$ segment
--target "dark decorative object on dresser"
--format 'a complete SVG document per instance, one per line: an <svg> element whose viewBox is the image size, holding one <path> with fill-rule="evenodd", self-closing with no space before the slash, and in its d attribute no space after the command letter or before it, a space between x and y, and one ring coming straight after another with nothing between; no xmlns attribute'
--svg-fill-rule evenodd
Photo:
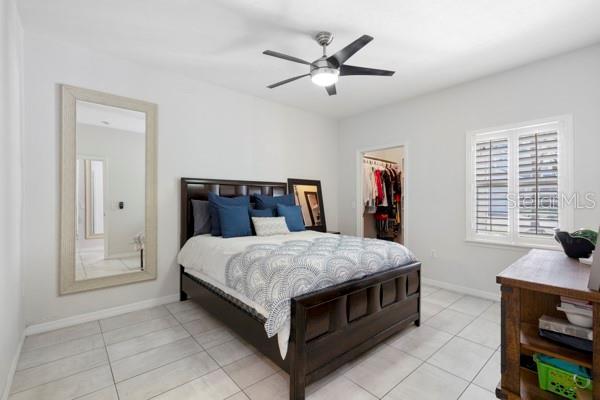
<svg viewBox="0 0 600 400"><path fill-rule="evenodd" d="M315 180L288 178L288 192L294 195L295 203L301 207L303 217L306 229L323 232L327 232L324 209L324 205L320 180Z"/></svg>
<svg viewBox="0 0 600 400"><path fill-rule="evenodd" d="M554 237L556 241L560 243L566 255L572 258L587 258L591 256L592 252L595 248L598 234L594 231L586 229L579 230L571 233L556 228Z"/></svg>
<svg viewBox="0 0 600 400"><path fill-rule="evenodd" d="M397 267L291 298L291 332L286 357L282 359L279 350L277 337L267 338L264 325L267 319L252 308L205 281L185 271L183 265L180 269L181 301L189 298L199 304L287 372L290 376L290 400L305 400L305 386L336 370L346 363L410 325L420 323L420 262L414 262L406 265ZM209 191L224 196L254 195L258 193L279 196L288 192L286 183L213 180L181 178L181 247L194 234L192 200L207 200ZM324 216L321 212L323 227L325 232ZM320 206L322 211L322 197Z"/></svg>

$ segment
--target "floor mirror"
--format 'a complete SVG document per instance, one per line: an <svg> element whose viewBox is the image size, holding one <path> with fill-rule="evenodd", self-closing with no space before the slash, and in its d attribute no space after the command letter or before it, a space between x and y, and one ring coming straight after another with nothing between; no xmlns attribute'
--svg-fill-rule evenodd
<svg viewBox="0 0 600 400"><path fill-rule="evenodd" d="M157 274L156 257L156 144L157 136L156 127L157 105L143 101L71 86L63 85L61 89L62 102L61 209L60 292L65 294L155 279Z"/></svg>

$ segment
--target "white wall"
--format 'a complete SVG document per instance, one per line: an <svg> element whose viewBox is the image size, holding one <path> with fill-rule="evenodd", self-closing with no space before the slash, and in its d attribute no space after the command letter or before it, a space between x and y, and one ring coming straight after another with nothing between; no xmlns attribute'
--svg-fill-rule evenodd
<svg viewBox="0 0 600 400"><path fill-rule="evenodd" d="M20 254L21 248L21 182L22 100L22 65L23 61L22 48L22 30L16 6L12 0L1 0L0 5L0 213L0 398L4 398L8 387L11 371L18 353L24 327L22 297L22 274Z"/></svg>
<svg viewBox="0 0 600 400"><path fill-rule="evenodd" d="M52 40L38 35L25 33L25 85L26 115L24 151L24 236L28 238L23 257L27 298L25 317L28 325L178 293L178 270L174 261L179 248L179 177L268 180L283 181L288 177L322 180L328 227L337 229L337 122L320 116L174 75ZM58 87L60 82L158 103L158 279L154 281L66 296L58 297L59 185L59 104Z"/></svg>
<svg viewBox="0 0 600 400"><path fill-rule="evenodd" d="M423 273L425 277L487 292L497 292L494 276L527 251L518 248L486 247L465 243L465 135L467 131L572 113L574 121L574 189L578 192L595 192L598 201L600 189L600 169L597 162L600 148L600 46L595 46L428 95L395 104L370 112L348 118L340 122L339 175L339 215L349 216L340 220L340 228L345 233L356 233L356 211L352 203L356 201L356 164L358 150L406 144L406 187L405 210L406 243L423 262ZM600 207L592 210L575 210L575 227L597 228L600 221ZM436 250L437 258L432 258L432 249Z"/></svg>
<svg viewBox="0 0 600 400"><path fill-rule="evenodd" d="M104 193L105 253L108 257L122 255L135 252L133 241L134 235L144 231L145 217L145 134L115 129L107 127L84 124L77 124L77 132L76 136L78 157L99 157L105 160ZM124 208L120 210L117 206L120 201L124 201Z"/></svg>

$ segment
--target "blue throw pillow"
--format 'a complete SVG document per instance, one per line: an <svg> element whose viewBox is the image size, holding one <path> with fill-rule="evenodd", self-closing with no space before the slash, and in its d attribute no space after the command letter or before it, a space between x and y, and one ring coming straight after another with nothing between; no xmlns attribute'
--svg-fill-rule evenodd
<svg viewBox="0 0 600 400"><path fill-rule="evenodd" d="M275 217L276 210L273 208L268 208L266 209L250 209L249 212L251 217Z"/></svg>
<svg viewBox="0 0 600 400"><path fill-rule="evenodd" d="M214 236L221 236L221 230L218 206L246 206L246 214L248 213L247 209L249 208L249 196L240 196L231 198L227 197L223 197L209 191L208 196L210 207L209 207L211 219L211 234Z"/></svg>
<svg viewBox="0 0 600 400"><path fill-rule="evenodd" d="M294 195L290 194L281 196L274 196L262 195L258 194L254 195L256 207L256 209L276 209L278 204L281 204L291 206L295 205Z"/></svg>
<svg viewBox="0 0 600 400"><path fill-rule="evenodd" d="M305 227L301 210L300 206L292 205L294 206L288 206L281 204L277 204L277 211L278 215L284 217L289 230L292 232L304 231Z"/></svg>
<svg viewBox="0 0 600 400"><path fill-rule="evenodd" d="M252 232L250 223L250 219L247 206L233 206L219 205L218 208L220 226L223 238L228 238L244 236L251 236Z"/></svg>

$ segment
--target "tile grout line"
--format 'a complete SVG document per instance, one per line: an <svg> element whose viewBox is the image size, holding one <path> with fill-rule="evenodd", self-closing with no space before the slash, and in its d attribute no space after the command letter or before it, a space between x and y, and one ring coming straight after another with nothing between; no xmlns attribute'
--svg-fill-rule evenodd
<svg viewBox="0 0 600 400"><path fill-rule="evenodd" d="M381 342L382 345L386 345L391 347L397 350L406 355L415 358L421 362L408 374L391 388L380 397L371 392L370 390L364 387L359 383L355 381L350 377L345 374L367 360L362 360L362 361L352 368L341 375L369 393L370 394L377 399L381 400L386 396L397 386L425 363L425 361L418 358L409 354L404 351L391 346Z"/></svg>
<svg viewBox="0 0 600 400"><path fill-rule="evenodd" d="M99 347L93 348L90 350L82 351L77 353L62 357L58 358L57 359L45 362L26 368L20 370L16 370L15 373L30 370L30 369L39 367L63 360L83 354L102 348L101 346Z"/></svg>
<svg viewBox="0 0 600 400"><path fill-rule="evenodd" d="M148 399L149 400L156 397L169 392L189 383L193 381L216 371L221 370L234 384L239 390L236 394L243 390L239 386L226 372L223 368L210 354L197 340L175 316L173 312L166 307L165 307L170 314L176 319L179 324L198 345L207 355L215 364L218 368L196 377L191 380L176 386L168 390L154 396ZM191 320L187 322L192 322Z"/></svg>
<svg viewBox="0 0 600 400"><path fill-rule="evenodd" d="M206 351L201 350L197 352L189 354L177 359L150 369L127 378L122 380L117 383L115 379L115 385L120 384L127 381L142 375L156 370L182 360L189 357L190 357ZM132 355L131 357L139 355L145 353L146 351ZM162 347L163 346L159 346L159 347L148 350L149 351ZM174 343L172 342L165 345L164 346ZM123 360L124 359L118 360L116 362ZM186 338L180 340L188 339Z"/></svg>
<svg viewBox="0 0 600 400"><path fill-rule="evenodd" d="M68 378L72 377L81 373L89 371L109 364L108 359L106 362L99 365L96 365L92 367L82 369L68 375L63 376L59 378L53 379L49 381L41 383L26 389L21 390L14 392L9 392L9 397L14 395L32 390L41 386L45 385ZM89 352L93 351L98 349L94 349ZM79 354L85 354L84 352ZM46 365L45 363L41 365ZM82 396L77 396L80 397Z"/></svg>
<svg viewBox="0 0 600 400"><path fill-rule="evenodd" d="M108 344L107 342L106 346L110 346L114 345L130 340L135 339L139 337L144 336L148 334L153 333L171 328L179 324L180 325L179 321L177 321L174 317L175 323L175 324L149 331L142 334L125 339L112 343ZM160 318L156 318L140 322L139 324L136 324L117 329L104 332L101 334L108 333L113 332L120 329L130 328L136 325L138 325L161 319L163 319L166 317L158 317Z"/></svg>
<svg viewBox="0 0 600 400"><path fill-rule="evenodd" d="M241 390L248 398L252 400L251 396L246 392L247 389L260 383L261 382L263 382L272 377L278 374L283 371L284 372L286 372L280 369L279 370L270 375L259 380L251 385L250 385L244 389L241 389ZM227 375L228 376L229 376L226 371L224 371Z"/></svg>
<svg viewBox="0 0 600 400"><path fill-rule="evenodd" d="M496 350L494 350L494 351L490 357L488 358L482 366L477 372L471 380L467 386L460 395L459 398L464 394L470 385L474 385L479 387L479 385L475 384L474 381L481 372L485 367L489 361L493 358L496 352ZM487 389L483 389L486 390L487 392Z"/></svg>
<svg viewBox="0 0 600 400"><path fill-rule="evenodd" d="M47 384L76 375L80 373L84 372L107 365L110 369L114 387L118 397L120 397L118 392L117 385L112 368L113 361L111 361L108 351L108 346L105 341L103 332L100 329L100 332L59 343L47 346L39 347L43 348L60 345L66 343L77 340L96 335L100 335L103 342L103 346L64 357L24 369L19 371L24 371L35 368L72 357L78 356L87 353L103 348L107 358L106 363L89 368L84 369L72 374L67 375L35 386L18 392L12 393L14 394L24 392L46 384ZM118 360L113 360L116 362L162 347L180 340L184 340L190 337L195 340L191 334L182 325L167 308L168 313L175 319L176 323L166 328L160 329L136 336L126 340L125 341L141 337L154 332L171 328L178 325L187 332L189 336L176 341L157 346ZM198 343L200 350L199 352L187 355L183 357L139 374L133 376L120 382L123 382L166 365L176 362L193 355L201 352L205 352L210 356L203 347ZM106 388L104 387L89 393L87 393L77 397L78 398L95 393ZM153 320L165 317L159 317L139 322L140 323L144 323ZM137 324L129 324L121 328L130 327ZM96 322L100 327L100 320L90 321L91 322ZM113 329L106 332L107 333L117 329ZM114 344L125 342L124 341L113 343ZM215 360L215 364L221 368ZM36 348L29 351L37 350ZM214 372L216 370L208 372Z"/></svg>
<svg viewBox="0 0 600 400"><path fill-rule="evenodd" d="M452 334L452 338L451 338L425 360L420 363L413 371L394 386L394 387L384 394L383 398L386 396L416 371L420 368L425 364L427 364L431 366L449 374L467 383L467 385L457 398L457 400L461 397L471 384L478 386L473 382L477 377L481 371L491 359L494 355L497 349L494 350L489 358L484 362L482 367L481 367L470 381L456 375L442 368L436 366L427 362L436 354L448 343L452 340L457 337L468 341L472 343L479 344L477 343L472 341L461 337L455 334L437 329L448 334ZM497 302L493 302L467 325L469 325L476 319L493 306ZM436 315L447 309L452 305L458 301L466 296L465 294L458 299L442 309ZM451 310L465 315L469 315L456 310ZM478 345L485 347L489 349L489 347L480 344ZM438 328L430 327L434 329ZM434 317L432 316L430 319ZM459 333L463 331L461 330ZM401 351L403 350L397 349Z"/></svg>
<svg viewBox="0 0 600 400"><path fill-rule="evenodd" d="M199 353L204 352L212 359L209 353L203 348L183 325L167 307L165 307L167 311L176 321L178 325L187 332L189 336L188 336L179 340L191 338L197 343L201 350L197 353L189 354L181 358L159 366L150 370L141 373L131 377L119 382L120 383L124 382L133 378L158 369L191 356ZM191 382L202 377L221 369L218 363L213 359L218 368L196 377L190 380L175 386L167 390L157 394L147 399L148 400L155 398L178 388ZM135 354L129 357L131 357L163 346L159 346L154 348ZM117 390L117 395L118 393L117 385L115 381L115 387ZM171 342L164 345L167 345L175 342ZM122 360L126 358L120 359Z"/></svg>
<svg viewBox="0 0 600 400"><path fill-rule="evenodd" d="M84 396L88 396L101 391L112 386L109 386L111 385L107 386L106 386L97 390L92 391L92 392L75 397L69 400L75 400L83 398ZM116 390L116 386L114 391L117 392L117 400L118 398L119 400L118 393ZM113 387L115 386L113 382Z"/></svg>
<svg viewBox="0 0 600 400"><path fill-rule="evenodd" d="M477 385L473 382L486 365L491 359L497 351L497 347L488 358L470 381L458 376L453 373L442 368L436 366L432 364L428 363L427 364L437 368L454 376L464 381L467 381L468 383L464 390L460 394L457 398L458 400L461 397L471 384ZM453 338L452 338L431 355L425 362L427 362L432 357L436 354L448 343L455 338L459 338L484 347L491 349L490 347L481 344L460 336L459 335L464 329L482 315L486 311L493 306L495 302L493 302L468 324L457 334L453 334ZM454 302L444 309L449 309L449 307L456 302ZM465 313L456 310L452 310L463 314Z"/></svg>
<svg viewBox="0 0 600 400"><path fill-rule="evenodd" d="M209 350L214 348L231 342L237 339L237 340L244 339L240 337L233 331L233 337L226 341L217 345L207 348L203 345L199 343L195 336L196 335L191 334L188 330L184 325L184 323L182 323L177 320L182 327L193 339L209 356L218 365L220 369L240 360L237 360L222 366L210 355ZM230 330L227 326L223 325L220 321L218 321L222 326L207 330L199 333L205 333L224 327ZM200 318L185 322L185 324L202 319ZM178 313L173 313L167 308L168 312L172 314L175 319L177 319L174 314ZM247 356L243 357L244 358L257 353L255 350L253 353ZM244 340L243 342L245 345L246 343ZM192 301L188 299L187 301Z"/></svg>
<svg viewBox="0 0 600 400"><path fill-rule="evenodd" d="M95 335L99 335L103 332L99 331L88 335L84 335L76 338L71 339L61 342L51 344L37 347L32 349L26 349L21 351L21 354L24 354L36 351L54 346L63 345L70 342L83 339L88 338ZM87 324L90 322L87 322L83 324ZM96 322L98 321L94 321L92 322Z"/></svg>
<svg viewBox="0 0 600 400"><path fill-rule="evenodd" d="M147 351L154 350L163 346L169 344L182 340L190 336L189 333L183 326L179 325L183 329L184 329L188 336L182 338L158 345L149 348L139 352L122 357L118 359L112 360L108 359L112 362L120 361L133 356L143 353ZM178 325L176 325L156 331L147 334L154 334L161 331L165 331L173 328ZM146 336L147 335L141 335L128 340L134 340ZM127 341L122 341L124 342L119 342L119 344L125 343ZM113 346L112 344L109 346Z"/></svg>
<svg viewBox="0 0 600 400"><path fill-rule="evenodd" d="M108 362L109 368L110 370L114 388L117 395L117 400L121 399L120 398L119 392L117 388L111 361L108 352L108 347L104 338L104 334L102 332L101 334L102 340L104 344L104 349ZM98 325L100 325L100 321L98 319Z"/></svg>
<svg viewBox="0 0 600 400"><path fill-rule="evenodd" d="M120 327L107 330L104 329L101 322L105 320L115 319L116 318L120 318L126 315L135 313L144 312L154 309L158 309L163 308L169 313L170 313L163 303L162 305L152 306L154 307L145 308L138 310L131 311L121 314L97 320L100 326L101 333L107 333L116 330L128 327L142 323L152 320L161 318L163 317L150 318L121 326Z"/></svg>

